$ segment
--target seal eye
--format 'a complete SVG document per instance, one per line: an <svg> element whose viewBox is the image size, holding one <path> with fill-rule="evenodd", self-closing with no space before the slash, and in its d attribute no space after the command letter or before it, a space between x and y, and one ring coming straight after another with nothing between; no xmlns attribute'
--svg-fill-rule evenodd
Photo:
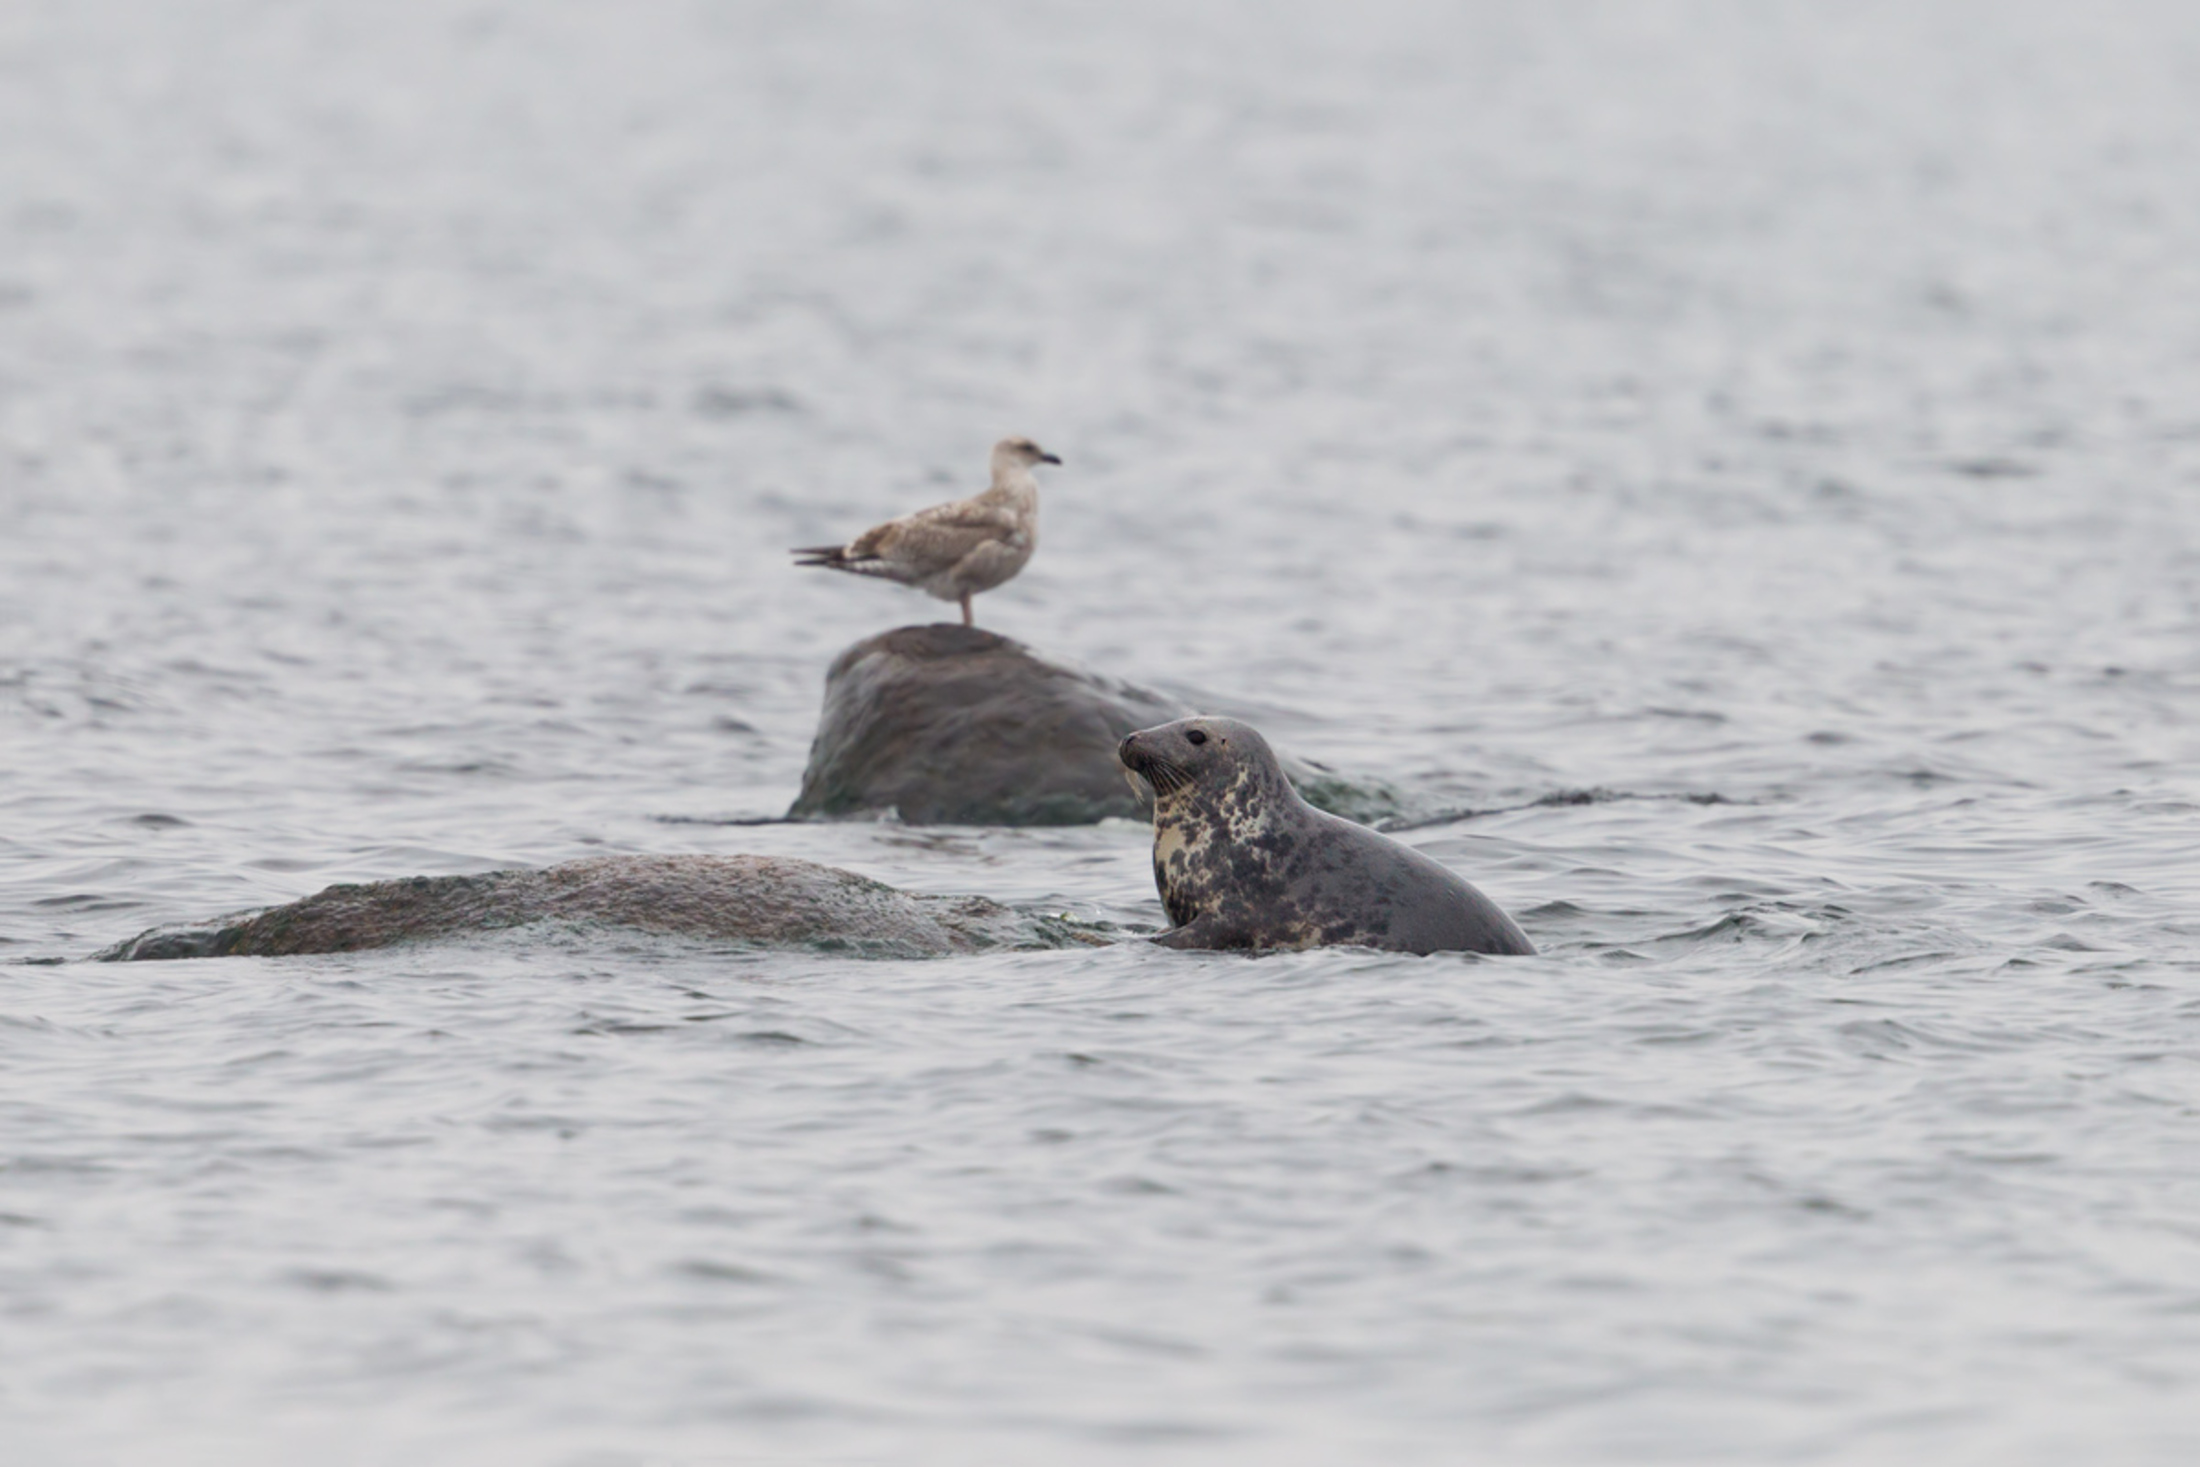
<svg viewBox="0 0 2200 1467"><path fill-rule="evenodd" d="M1195 746L1204 744L1207 740L1207 734L1202 730L1195 729L1187 731L1186 736L1187 741Z"/></svg>

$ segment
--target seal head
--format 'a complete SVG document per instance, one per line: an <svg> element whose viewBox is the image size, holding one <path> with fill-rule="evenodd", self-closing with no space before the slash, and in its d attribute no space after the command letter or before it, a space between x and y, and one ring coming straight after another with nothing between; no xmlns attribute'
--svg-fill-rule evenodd
<svg viewBox="0 0 2200 1467"><path fill-rule="evenodd" d="M1200 716L1132 733L1118 747L1119 761L1154 790L1154 867L1158 890L1173 926L1154 941L1183 949L1284 949L1344 944L1419 953L1450 951L1526 955L1535 951L1525 935L1495 904L1445 866L1407 845L1309 806L1291 786L1264 737L1239 720Z"/></svg>

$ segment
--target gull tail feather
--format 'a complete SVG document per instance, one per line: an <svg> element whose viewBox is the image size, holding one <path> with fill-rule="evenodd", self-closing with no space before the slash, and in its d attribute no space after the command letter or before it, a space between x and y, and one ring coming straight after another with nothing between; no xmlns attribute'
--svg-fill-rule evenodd
<svg viewBox="0 0 2200 1467"><path fill-rule="evenodd" d="M848 546L825 546L793 549L791 553L801 558L795 562L797 567L813 567L833 569L858 575L895 577L895 568L882 558L875 555L851 554Z"/></svg>

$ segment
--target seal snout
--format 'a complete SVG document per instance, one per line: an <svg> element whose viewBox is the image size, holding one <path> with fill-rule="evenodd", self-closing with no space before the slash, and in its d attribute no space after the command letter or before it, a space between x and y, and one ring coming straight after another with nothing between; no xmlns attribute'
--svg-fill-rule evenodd
<svg viewBox="0 0 2200 1467"><path fill-rule="evenodd" d="M1183 788L1192 782L1194 776L1182 763L1161 752L1157 745L1166 747L1166 738L1175 725L1136 731L1125 737L1118 746L1117 757L1124 768L1144 779L1158 797Z"/></svg>
<svg viewBox="0 0 2200 1467"><path fill-rule="evenodd" d="M1144 735L1152 730L1134 732L1124 737L1117 747L1116 754L1119 762L1133 782L1133 788L1137 789L1137 781L1142 778L1158 792L1162 783L1157 777L1157 758L1148 743L1142 741Z"/></svg>

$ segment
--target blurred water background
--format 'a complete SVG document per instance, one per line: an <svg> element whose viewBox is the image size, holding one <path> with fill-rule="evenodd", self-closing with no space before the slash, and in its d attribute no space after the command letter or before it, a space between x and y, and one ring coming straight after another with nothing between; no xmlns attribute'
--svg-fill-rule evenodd
<svg viewBox="0 0 2200 1467"><path fill-rule="evenodd" d="M2186 1462L2200 1452L2200 750L2200 9L2174 3L986 3L20 1L0 8L0 1432L10 1463L614 1464L712 1460ZM1014 431L1053 448L1038 557L978 618L1052 656L1228 703L1293 751L1392 782L1432 823L1407 833L1519 916L1542 958L1185 955L1133 946L900 964L548 937L305 960L86 965L117 938L363 879L648 850L793 853L900 883L1157 924L1143 831L732 825L793 797L830 655L859 636L953 608L787 567L784 552L977 487L991 440Z"/></svg>

